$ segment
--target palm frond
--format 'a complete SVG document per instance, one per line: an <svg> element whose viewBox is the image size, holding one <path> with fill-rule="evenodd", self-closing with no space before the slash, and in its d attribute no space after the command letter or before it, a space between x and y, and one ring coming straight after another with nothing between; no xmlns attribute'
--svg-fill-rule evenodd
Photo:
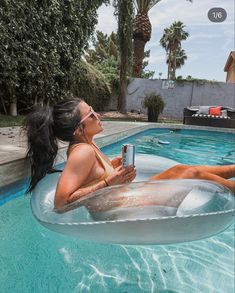
<svg viewBox="0 0 235 293"><path fill-rule="evenodd" d="M135 7L138 13L139 12L143 12L147 13L151 8L159 2L162 0L135 0Z"/></svg>

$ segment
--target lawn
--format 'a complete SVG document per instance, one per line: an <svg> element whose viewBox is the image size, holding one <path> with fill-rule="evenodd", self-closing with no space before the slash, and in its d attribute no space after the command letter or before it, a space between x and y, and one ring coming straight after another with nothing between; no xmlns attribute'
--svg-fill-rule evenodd
<svg viewBox="0 0 235 293"><path fill-rule="evenodd" d="M6 115L1 115L0 113L0 127L7 127L14 126L18 126L22 125L25 117L24 115L19 115L15 117L14 116Z"/></svg>

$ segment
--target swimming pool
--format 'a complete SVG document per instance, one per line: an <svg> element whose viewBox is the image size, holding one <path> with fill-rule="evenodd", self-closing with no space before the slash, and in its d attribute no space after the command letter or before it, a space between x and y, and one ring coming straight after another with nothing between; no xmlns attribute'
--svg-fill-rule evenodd
<svg viewBox="0 0 235 293"><path fill-rule="evenodd" d="M0 207L0 292L124 292L161 292L234 292L234 227L231 227L224 232L209 239L182 244L163 246L136 246L108 245L81 241L62 235L54 233L40 226L31 215L28 196L21 196L13 200L9 201ZM226 164L234 162L234 136L229 133L202 131L159 129L152 129L136 135L125 140L125 143L136 143L138 153L151 153L170 158L186 164ZM120 142L103 148L104 152L110 156L120 154ZM159 144L159 139L170 142L168 145Z"/></svg>

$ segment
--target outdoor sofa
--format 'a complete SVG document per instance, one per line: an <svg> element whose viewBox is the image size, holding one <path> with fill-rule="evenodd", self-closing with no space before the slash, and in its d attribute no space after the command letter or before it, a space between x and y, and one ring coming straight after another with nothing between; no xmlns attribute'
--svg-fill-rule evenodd
<svg viewBox="0 0 235 293"><path fill-rule="evenodd" d="M235 128L235 110L234 108L218 106L194 106L190 107L184 108L184 113L183 124L189 125L193 125L206 126L216 127Z"/></svg>

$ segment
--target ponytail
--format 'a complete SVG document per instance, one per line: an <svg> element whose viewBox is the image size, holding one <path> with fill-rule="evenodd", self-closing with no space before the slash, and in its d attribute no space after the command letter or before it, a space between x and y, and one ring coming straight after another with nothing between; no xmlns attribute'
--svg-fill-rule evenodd
<svg viewBox="0 0 235 293"><path fill-rule="evenodd" d="M75 99L66 100L59 103L52 108L50 107L37 107L26 117L24 130L25 129L28 144L27 157L30 161L31 169L31 177L28 191L31 192L37 184L49 171L53 170L54 161L57 155L58 147L57 139L59 139L68 142L72 142L74 138L73 134L79 124L81 119L78 105L82 100L74 98Z"/></svg>
<svg viewBox="0 0 235 293"><path fill-rule="evenodd" d="M58 149L57 140L54 134L53 127L53 120L52 109L49 107L38 107L26 117L25 128L27 136L28 144L27 158L29 159L31 167L31 178L29 187L27 191L32 191L40 179L42 179L46 174L48 170L52 169L55 158L57 154Z"/></svg>

